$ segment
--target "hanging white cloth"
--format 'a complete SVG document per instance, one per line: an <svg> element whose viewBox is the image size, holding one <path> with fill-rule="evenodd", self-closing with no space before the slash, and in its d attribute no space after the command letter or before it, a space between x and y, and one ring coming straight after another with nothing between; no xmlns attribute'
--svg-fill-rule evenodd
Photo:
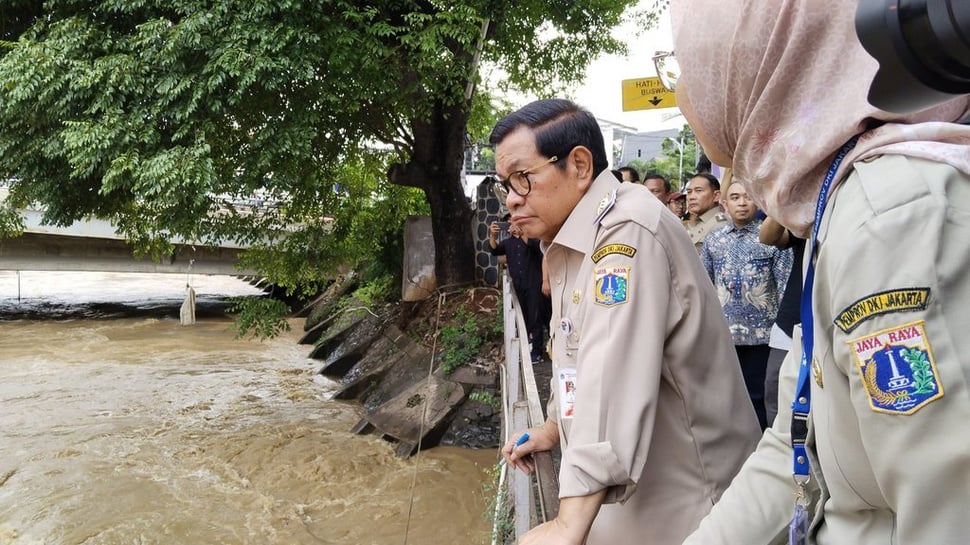
<svg viewBox="0 0 970 545"><path fill-rule="evenodd" d="M186 297L180 308L180 317L181 325L185 326L188 325L194 325L196 322L195 307L196 309L195 293L193 288L187 285L187 292Z"/></svg>

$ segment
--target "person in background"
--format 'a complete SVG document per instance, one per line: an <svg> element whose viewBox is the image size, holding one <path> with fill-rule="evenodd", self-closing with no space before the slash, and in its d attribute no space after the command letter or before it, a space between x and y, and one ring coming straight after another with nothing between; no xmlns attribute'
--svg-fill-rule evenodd
<svg viewBox="0 0 970 545"><path fill-rule="evenodd" d="M712 173L712 163L705 153L701 153L699 158L695 167L695 173ZM725 177L721 180L724 186L730 185L729 180Z"/></svg>
<svg viewBox="0 0 970 545"><path fill-rule="evenodd" d="M676 216L682 220L686 220L686 194L679 192L672 192L667 199L667 208Z"/></svg>
<svg viewBox="0 0 970 545"><path fill-rule="evenodd" d="M685 223L689 235L699 255L700 254L704 240L711 232L727 224L728 219L719 206L720 194L720 184L716 177L708 173L698 173L689 180L685 189L687 206L689 217Z"/></svg>
<svg viewBox="0 0 970 545"><path fill-rule="evenodd" d="M756 219L757 208L741 184L733 183L728 187L724 202L731 222L710 234L704 241L701 258L721 302L737 352L748 393L763 431L767 426L765 403L765 380L768 357L770 332L776 317L783 290L787 282L792 264L791 252L762 244L759 240L760 220Z"/></svg>
<svg viewBox="0 0 970 545"><path fill-rule="evenodd" d="M769 216L807 242L801 325L803 344L795 343L781 370L779 414L754 454L688 544L761 544L790 531L793 543L816 545L957 544L970 537L970 433L966 433L970 410L970 283L964 280L970 265L970 126L970 97L962 96L909 115L892 114L869 105L866 95L879 65L862 47L853 28L858 0L799 0L737 3L718 0L673 0L670 5L676 59L682 72L673 84L681 110L714 163L728 165Z"/></svg>
<svg viewBox="0 0 970 545"><path fill-rule="evenodd" d="M496 165L514 222L528 237L541 239L552 288L552 392L545 424L525 431L531 436L521 445L516 444L523 432L512 433L501 454L511 467L532 471L531 453L561 445L559 516L529 531L519 545L551 544L624 545L642 544L679 545L712 506L758 440L757 422L747 396L731 338L715 293L680 222L639 184L619 183L609 171L602 133L592 114L569 101L553 99L533 102L497 122L489 141L496 146Z"/></svg>
<svg viewBox="0 0 970 545"><path fill-rule="evenodd" d="M762 222L759 233L761 243L783 249L791 249L793 257L792 267L772 330L769 341L770 351L766 368L765 385L765 405L767 422L770 426L778 412L778 384L781 365L791 348L794 327L800 323L799 308L802 292L802 259L805 247L805 240L795 236L776 221L769 217Z"/></svg>
<svg viewBox="0 0 970 545"><path fill-rule="evenodd" d="M511 224L508 228L509 236L499 241L497 239L501 230L499 222L492 222L489 231L489 246L493 255L505 257L506 264L525 322L530 348L532 363L537 364L548 358L545 349L545 330L548 325L550 301L548 296L543 294L543 259L538 240L525 237L517 226Z"/></svg>
<svg viewBox="0 0 970 545"><path fill-rule="evenodd" d="M649 173L644 179L643 185L646 186L650 193L652 194L663 203L667 203L667 197L670 193L672 189L670 182L662 175L655 173Z"/></svg>
<svg viewBox="0 0 970 545"><path fill-rule="evenodd" d="M621 174L621 181L624 182L638 183L640 179L638 171L634 168L630 166L625 166L620 168L616 170Z"/></svg>

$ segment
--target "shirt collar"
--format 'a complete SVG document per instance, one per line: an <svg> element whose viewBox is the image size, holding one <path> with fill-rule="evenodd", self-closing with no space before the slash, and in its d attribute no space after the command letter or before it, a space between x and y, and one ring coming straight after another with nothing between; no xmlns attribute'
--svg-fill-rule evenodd
<svg viewBox="0 0 970 545"><path fill-rule="evenodd" d="M760 222L756 218L744 226L740 228L736 227L735 221L728 219L728 232L752 232L758 234Z"/></svg>

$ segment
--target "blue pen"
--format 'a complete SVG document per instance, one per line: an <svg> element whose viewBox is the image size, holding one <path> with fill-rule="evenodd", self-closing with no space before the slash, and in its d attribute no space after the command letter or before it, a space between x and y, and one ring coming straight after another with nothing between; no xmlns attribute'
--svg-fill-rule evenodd
<svg viewBox="0 0 970 545"><path fill-rule="evenodd" d="M515 447L521 446L523 444L528 441L530 437L528 433L525 433L517 440L514 446ZM505 463L505 459L503 456L502 460L500 460L499 464L500 466L504 464Z"/></svg>

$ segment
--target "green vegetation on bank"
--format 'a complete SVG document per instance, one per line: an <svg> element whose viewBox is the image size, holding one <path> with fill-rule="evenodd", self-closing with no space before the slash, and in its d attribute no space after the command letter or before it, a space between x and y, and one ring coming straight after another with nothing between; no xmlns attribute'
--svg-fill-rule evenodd
<svg viewBox="0 0 970 545"><path fill-rule="evenodd" d="M482 346L494 331L489 325L464 309L459 309L449 324L441 327L441 357L440 366L446 375L455 371L458 367L471 361L477 356Z"/></svg>

